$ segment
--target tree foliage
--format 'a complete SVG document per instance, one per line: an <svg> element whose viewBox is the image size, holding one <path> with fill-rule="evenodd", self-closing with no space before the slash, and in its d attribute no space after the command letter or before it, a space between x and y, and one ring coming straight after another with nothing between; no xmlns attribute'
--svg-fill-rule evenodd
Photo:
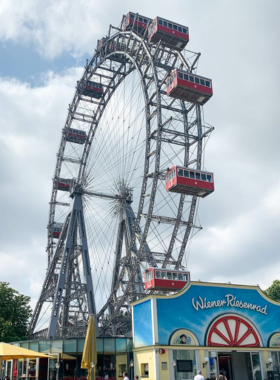
<svg viewBox="0 0 280 380"><path fill-rule="evenodd" d="M0 282L0 341L6 342L10 342L22 340L26 340L28 335L28 321L32 314L32 310L29 304L30 302L30 297L22 295L17 291L9 287L9 283L4 282Z"/></svg>
<svg viewBox="0 0 280 380"><path fill-rule="evenodd" d="M275 301L280 302L280 280L274 280L271 286L263 292L268 296L268 297Z"/></svg>

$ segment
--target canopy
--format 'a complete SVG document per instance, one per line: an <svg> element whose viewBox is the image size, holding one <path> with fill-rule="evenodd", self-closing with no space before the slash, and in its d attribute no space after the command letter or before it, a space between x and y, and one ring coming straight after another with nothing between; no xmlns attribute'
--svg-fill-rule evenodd
<svg viewBox="0 0 280 380"><path fill-rule="evenodd" d="M96 367L97 361L96 339L96 335L95 320L94 316L90 315L87 330L84 347L83 353L82 357L81 368L88 369L88 380L91 380L92 371L91 368L91 363L94 362Z"/></svg>
<svg viewBox="0 0 280 380"><path fill-rule="evenodd" d="M0 360L22 359L25 358L48 358L49 356L38 352L27 349L2 342L0 344Z"/></svg>

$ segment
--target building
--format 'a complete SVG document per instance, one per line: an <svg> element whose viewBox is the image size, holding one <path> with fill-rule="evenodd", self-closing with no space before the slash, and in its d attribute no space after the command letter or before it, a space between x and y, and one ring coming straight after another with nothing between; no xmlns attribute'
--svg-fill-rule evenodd
<svg viewBox="0 0 280 380"><path fill-rule="evenodd" d="M258 286L250 286L196 282L189 282L179 293L168 296L153 295L132 303L133 313L134 369L140 378L158 380L181 380L192 379L200 368L205 378L215 379L221 369L227 372L227 380L258 380L271 379L273 369L275 379L279 379L280 327L280 304L271 300L262 292Z"/></svg>
<svg viewBox="0 0 280 380"><path fill-rule="evenodd" d="M18 342L14 343L15 345L50 355L50 358L43 359L17 360L6 361L2 369L2 380L6 374L13 380L39 380L87 380L87 370L81 368L81 362L85 339L83 338L72 338L70 339L59 339L47 340L47 339ZM130 363L132 359L132 338L117 337L115 338L97 338L97 352L96 375L95 380L107 379L110 380L122 377L122 371L130 371Z"/></svg>

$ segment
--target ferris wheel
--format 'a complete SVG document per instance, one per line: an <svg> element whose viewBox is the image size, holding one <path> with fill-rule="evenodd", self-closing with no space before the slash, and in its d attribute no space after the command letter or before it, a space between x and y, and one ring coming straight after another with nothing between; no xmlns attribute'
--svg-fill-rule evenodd
<svg viewBox="0 0 280 380"><path fill-rule="evenodd" d="M162 288L147 288L144 284L144 274L150 268L169 269L177 272L186 270L186 250L191 238L201 227L196 221L197 200L213 191L213 175L205 171L203 160L204 146L214 128L203 122L201 107L212 95L212 81L196 74L196 68L200 54L184 50L189 38L187 27L159 18L151 19L129 12L123 19L120 28L110 26L108 35L97 42L97 48L91 60L87 62L82 78L78 81L75 93L69 109L59 148L53 181L48 230L48 268L39 301L36 306L30 326L31 337L77 336L84 332L89 313L94 313L101 335L125 334L131 330L130 303L149 294L167 292ZM42 317L44 305L49 305L50 323L48 328L40 330L39 322Z"/></svg>

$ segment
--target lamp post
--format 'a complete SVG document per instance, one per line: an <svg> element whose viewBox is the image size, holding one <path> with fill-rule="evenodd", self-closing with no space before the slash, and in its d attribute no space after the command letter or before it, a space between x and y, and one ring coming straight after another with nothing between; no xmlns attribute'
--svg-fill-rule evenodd
<svg viewBox="0 0 280 380"><path fill-rule="evenodd" d="M91 366L92 376L92 380L94 380L95 374L94 375L95 362L91 362Z"/></svg>
<svg viewBox="0 0 280 380"><path fill-rule="evenodd" d="M5 374L4 370L5 372L5 366L3 362L2 367L2 372L1 379L4 379Z"/></svg>
<svg viewBox="0 0 280 380"><path fill-rule="evenodd" d="M134 364L132 358L130 361L130 372L131 380L132 380L133 376L133 368Z"/></svg>
<svg viewBox="0 0 280 380"><path fill-rule="evenodd" d="M29 360L28 358L27 367L27 380L29 380L29 376L30 368Z"/></svg>
<svg viewBox="0 0 280 380"><path fill-rule="evenodd" d="M58 361L55 365L56 371L56 380L59 380L59 372L60 364Z"/></svg>
<svg viewBox="0 0 280 380"><path fill-rule="evenodd" d="M174 359L173 363L174 373L174 380L176 380L176 362Z"/></svg>

